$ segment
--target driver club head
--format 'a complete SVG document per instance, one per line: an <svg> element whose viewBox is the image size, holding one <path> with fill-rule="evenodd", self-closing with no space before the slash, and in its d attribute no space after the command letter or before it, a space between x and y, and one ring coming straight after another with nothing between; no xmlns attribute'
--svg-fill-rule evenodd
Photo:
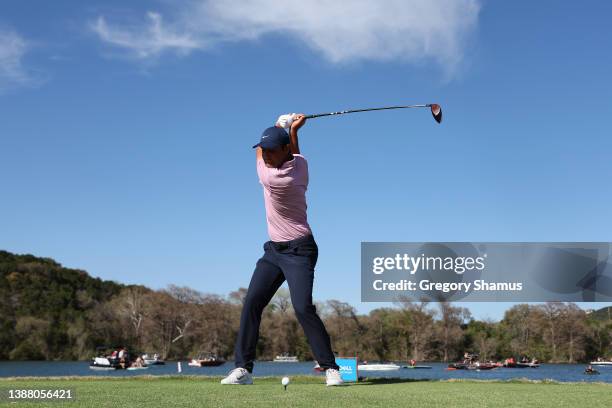
<svg viewBox="0 0 612 408"><path fill-rule="evenodd" d="M437 123L441 123L442 119L442 111L440 105L436 104L430 104L430 107L432 115L436 121Z"/></svg>

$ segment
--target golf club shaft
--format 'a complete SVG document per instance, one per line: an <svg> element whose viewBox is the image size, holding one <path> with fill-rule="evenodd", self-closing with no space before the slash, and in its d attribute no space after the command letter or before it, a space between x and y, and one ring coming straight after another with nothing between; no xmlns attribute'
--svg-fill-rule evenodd
<svg viewBox="0 0 612 408"><path fill-rule="evenodd" d="M431 107L431 104L420 104L418 105L396 106L387 107L373 108L352 110L348 110L328 113L322 113L318 114L306 115L306 119L328 116L345 114L352 113L372 111L385 110L399 109L414 108L420 108Z"/></svg>

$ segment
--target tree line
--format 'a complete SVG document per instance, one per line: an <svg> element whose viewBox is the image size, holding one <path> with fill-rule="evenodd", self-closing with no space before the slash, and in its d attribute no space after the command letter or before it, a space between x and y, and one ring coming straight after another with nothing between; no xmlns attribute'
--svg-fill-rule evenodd
<svg viewBox="0 0 612 408"><path fill-rule="evenodd" d="M124 285L91 277L84 271L65 268L53 260L0 251L0 359L25 360L84 360L92 357L97 346L125 346L134 351L158 352L164 359L185 359L202 352L210 352L231 360L246 289L241 288L225 296L202 293L191 288L171 285L160 291L137 285ZM340 355L358 355L361 359L387 361L454 361L460 359L464 352L478 353L482 359L493 360L526 356L545 362L583 362L599 357L612 357L612 321L609 308L591 314L572 303L517 304L506 311L500 322L474 320L469 310L449 303L412 302L402 298L391 307L378 308L367 314L359 314L350 304L336 300L317 302L316 307L331 336L333 349ZM303 360L312 359L307 341L292 309L289 292L282 287L264 310L258 346L258 358L264 360L286 352Z"/></svg>

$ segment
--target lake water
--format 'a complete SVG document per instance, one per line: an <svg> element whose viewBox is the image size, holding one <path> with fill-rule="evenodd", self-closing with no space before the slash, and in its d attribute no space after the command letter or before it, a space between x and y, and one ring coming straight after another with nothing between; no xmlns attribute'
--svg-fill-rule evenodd
<svg viewBox="0 0 612 408"><path fill-rule="evenodd" d="M358 374L365 377L416 379L449 379L453 378L474 379L499 379L504 380L516 378L524 378L538 380L549 379L568 382L605 382L612 383L612 367L594 367L602 374L598 375L584 375L585 364L544 364L537 368L500 368L488 371L458 370L450 371L446 370L447 365L442 363L421 363L432 366L432 369L404 369L386 372L363 371ZM162 366L152 366L146 370L128 371L124 370L104 371L90 370L88 361L75 362L71 361L36 362L30 361L23 362L5 361L0 361L0 377L47 376L84 376L119 377L141 375L193 375L216 376L226 375L233 367L233 362L228 362L218 367L189 367L186 361L182 362L182 374L177 373L177 362L168 362ZM318 376L323 375L313 370L314 362L289 363L257 362L254 371L254 376L282 376L309 375Z"/></svg>

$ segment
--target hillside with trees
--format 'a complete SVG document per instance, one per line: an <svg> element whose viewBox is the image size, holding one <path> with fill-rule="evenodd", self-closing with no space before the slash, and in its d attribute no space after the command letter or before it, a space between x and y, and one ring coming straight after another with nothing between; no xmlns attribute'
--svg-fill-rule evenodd
<svg viewBox="0 0 612 408"><path fill-rule="evenodd" d="M203 350L231 359L246 289L240 288L226 297L203 293L187 287L170 286L162 290L153 290L143 286L127 285L91 277L85 271L65 268L51 259L0 251L0 359L21 360L82 360L91 358L97 346L126 346L133 350L158 352L165 359L185 359ZM531 356L545 362L583 362L599 357L612 357L612 324L608 307L590 314L573 303L550 303L539 305L518 304L510 308L499 322L474 320L469 310L449 303L397 302L393 307L379 308L361 316L351 304L335 300L329 300L315 305L332 338L333 349L341 355L355 355L368 360L405 360L455 361L466 351L477 353L484 359L500 360L512 356ZM264 310L257 358L264 360L285 352L296 355L303 360L312 358L307 342L293 312L288 291L282 288Z"/></svg>

